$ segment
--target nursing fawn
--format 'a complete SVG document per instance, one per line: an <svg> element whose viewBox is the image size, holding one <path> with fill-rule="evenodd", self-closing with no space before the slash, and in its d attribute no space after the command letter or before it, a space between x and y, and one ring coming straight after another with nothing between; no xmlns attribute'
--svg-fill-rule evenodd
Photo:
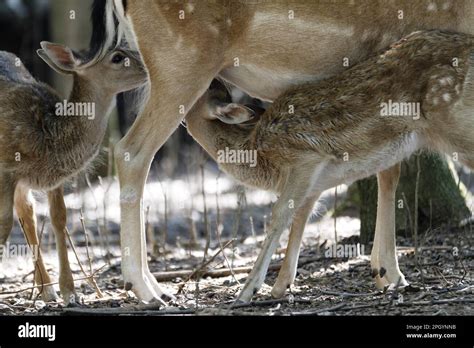
<svg viewBox="0 0 474 348"><path fill-rule="evenodd" d="M67 253L66 216L62 184L69 178L86 168L98 153L107 127L108 117L116 94L146 84L147 74L138 56L128 51L117 48L108 52L100 60L90 63L80 55L61 45L43 42L38 54L43 60L59 73L72 75L74 80L72 91L67 101L62 101L56 92L47 85L35 80L15 55L0 51L0 245L4 245L12 229L14 207L23 227L28 244L38 250L35 270L35 282L40 285L52 283L39 252L34 204L30 189L48 191L51 221L55 232L60 268L59 285L62 296L66 304L75 299L74 285ZM56 299L56 294L52 286L44 286L42 290L43 299L47 301Z"/></svg>
<svg viewBox="0 0 474 348"><path fill-rule="evenodd" d="M348 183L378 173L379 185L377 222L371 258L373 273L378 287L408 284L398 266L395 241L395 190L399 177L399 163L417 150L426 149L453 155L472 169L474 165L474 36L436 30L415 32L394 44L382 54L365 61L332 78L291 88L282 94L250 130L222 123L218 119L228 119L216 114L215 92L211 90L201 98L186 118L189 132L220 165L221 169L242 183L276 192L280 196L273 207L270 228L257 260L239 296L240 301L249 301L263 283L271 258L275 251L282 232L290 226L290 238L284 262L272 291L273 297L281 297L294 280L304 227L315 203L322 191L343 183ZM236 159L254 150L258 162L254 165ZM239 120L252 119L252 114L242 115L243 108L239 108ZM223 155L223 151L235 153L232 161Z"/></svg>

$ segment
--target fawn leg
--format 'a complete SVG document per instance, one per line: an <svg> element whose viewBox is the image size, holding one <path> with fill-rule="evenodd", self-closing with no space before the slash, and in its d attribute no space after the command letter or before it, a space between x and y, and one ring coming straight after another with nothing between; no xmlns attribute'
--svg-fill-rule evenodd
<svg viewBox="0 0 474 348"><path fill-rule="evenodd" d="M15 185L9 175L0 172L0 245L5 245L7 241L13 227L13 208Z"/></svg>
<svg viewBox="0 0 474 348"><path fill-rule="evenodd" d="M60 274L59 275L59 286L62 297L66 305L72 302L76 302L76 297L73 278L68 258L67 237L66 233L67 213L63 195L63 186L48 192L48 198L51 221L56 237L56 243L58 254Z"/></svg>
<svg viewBox="0 0 474 348"><path fill-rule="evenodd" d="M254 294L258 291L263 283L272 257L277 247L281 235L286 228L290 225L295 209L297 210L304 203L307 194L310 189L311 180L311 176L301 171L288 176L291 180L288 180L282 193L272 209L272 220L269 228L269 232L264 242L261 250L253 268L249 275L245 284L238 297L238 301L243 302L249 302Z"/></svg>
<svg viewBox="0 0 474 348"><path fill-rule="evenodd" d="M23 229L27 242L34 251L36 256L35 265L35 283L38 285L42 285L51 283L51 279L47 271L43 261L37 231L34 200L31 194L30 189L21 185L17 185L14 197L14 203L18 218L22 221ZM46 302L57 300L57 296L53 286L49 285L40 288L42 299Z"/></svg>
<svg viewBox="0 0 474 348"><path fill-rule="evenodd" d="M301 243L304 231L308 218L312 211L317 197L312 197L307 199L305 203L298 209L293 218L293 222L290 229L290 235L284 260L276 281L272 289L271 295L275 298L279 298L283 297L287 289L294 281L296 274L297 267Z"/></svg>
<svg viewBox="0 0 474 348"><path fill-rule="evenodd" d="M371 257L371 265L376 282L376 286L381 289L387 286L393 286L398 284L402 286L408 285L404 277L399 268L396 252L396 232L395 209L396 189L398 184L400 173L400 163L384 171L379 172L377 176L378 180L378 202L376 224L375 235Z"/></svg>

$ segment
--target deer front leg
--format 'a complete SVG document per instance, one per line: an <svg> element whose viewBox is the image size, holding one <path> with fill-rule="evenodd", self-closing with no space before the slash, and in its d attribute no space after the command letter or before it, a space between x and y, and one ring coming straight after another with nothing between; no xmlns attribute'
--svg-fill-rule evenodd
<svg viewBox="0 0 474 348"><path fill-rule="evenodd" d="M297 267L301 243L304 231L308 218L312 211L317 197L312 197L307 199L303 205L296 213L293 219L293 222L290 229L290 235L284 260L276 281L272 289L272 297L277 298L283 297L287 288L293 284L296 274Z"/></svg>
<svg viewBox="0 0 474 348"><path fill-rule="evenodd" d="M33 250L36 257L35 262L35 271L34 276L36 285L43 285L40 289L42 299L46 302L56 301L57 295L52 285L43 286L52 282L43 262L39 239L37 233L37 226L36 221L34 201L29 188L19 185L15 189L14 204L19 220L21 221L26 240L29 245Z"/></svg>
<svg viewBox="0 0 474 348"><path fill-rule="evenodd" d="M74 287L74 283L69 261L68 256L66 222L67 224L67 210L64 201L63 188L62 186L52 191L48 192L48 198L51 222L52 223L56 238L56 244L58 253L59 265L60 269L59 282L60 291L63 299L66 305L72 302L73 304L77 300Z"/></svg>
<svg viewBox="0 0 474 348"><path fill-rule="evenodd" d="M295 212L303 203L310 188L311 181L309 176L304 173L298 172L288 176L292 179L288 181L284 190L272 209L272 218L268 234L262 246L262 248L250 274L243 288L238 297L238 302L249 302L253 296L260 288L263 283L272 257L276 250L280 238L285 229L291 224L291 220Z"/></svg>
<svg viewBox="0 0 474 348"><path fill-rule="evenodd" d="M396 191L400 175L400 163L386 170L379 172L377 176L378 180L378 200L376 224L375 234L371 258L372 273L375 277L376 285L379 289L383 289L387 286L404 286L408 285L404 277L399 268L396 252L396 234L395 207Z"/></svg>
<svg viewBox="0 0 474 348"><path fill-rule="evenodd" d="M150 166L155 154L181 122L187 112L201 95L205 92L217 70L203 75L203 65L185 65L180 69L160 69L159 78L154 80L155 74L151 73L151 94L148 102L144 110L137 119L128 133L117 145L115 149L115 158L118 169L120 184L122 271L126 289L133 291L139 299L145 302L156 300L160 302L169 300L173 297L164 292L148 268L146 243L144 227L144 217L142 197Z"/></svg>

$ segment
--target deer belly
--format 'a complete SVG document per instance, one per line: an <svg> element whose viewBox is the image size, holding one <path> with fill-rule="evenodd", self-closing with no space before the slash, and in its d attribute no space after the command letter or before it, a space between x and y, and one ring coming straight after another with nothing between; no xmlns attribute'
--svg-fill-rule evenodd
<svg viewBox="0 0 474 348"><path fill-rule="evenodd" d="M332 162L325 171L329 174L330 172L333 179L328 185L328 188L343 183L349 184L353 182L367 177L376 174L381 171L385 170L402 161L419 149L423 147L424 141L420 135L413 132L401 137L391 142L387 143L382 147L364 155L356 154L352 160L350 154L345 161Z"/></svg>

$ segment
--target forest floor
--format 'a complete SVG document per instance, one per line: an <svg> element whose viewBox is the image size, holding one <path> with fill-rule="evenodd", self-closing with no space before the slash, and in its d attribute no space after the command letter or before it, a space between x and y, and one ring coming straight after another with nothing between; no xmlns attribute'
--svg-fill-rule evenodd
<svg viewBox="0 0 474 348"><path fill-rule="evenodd" d="M166 290L177 298L165 307L157 304L141 305L130 291L125 291L121 278L120 255L118 244L118 221L113 219L116 209L111 202L118 202L116 189L110 190L111 199L107 208L93 203L104 199L97 191L88 204L90 211L84 211L90 245L86 247L84 230L74 227L80 207L76 207L69 217L71 234L78 254L69 251L79 302L66 308L62 302L44 303L33 288L33 261L24 257L10 257L0 263L0 315L246 315L474 315L474 236L472 223L467 223L461 228L441 228L420 233L416 258L413 240L408 236L397 236L397 243L400 268L409 283L408 287L378 291L371 276L370 255L371 245L361 246L360 253L338 257L334 253L334 220L331 214L320 214L312 219L306 229L295 283L281 300L272 299L270 292L285 252L281 247L274 256L265 283L251 303L232 305L256 258L265 234L271 198L260 191L247 191L245 199L237 198L241 192L224 180L219 183L220 190L208 190L202 200L208 203L204 206L196 193L200 191L199 186L178 185L175 192L170 188L167 205L171 212L164 214L152 213L148 208L146 214L149 245L149 262L151 270ZM348 211L337 217L338 245L360 246L358 234L360 222L354 212ZM59 269L49 227L45 229L42 248L46 265L53 279L57 279ZM203 218L203 211L207 212L211 233L211 241L206 257ZM106 216L109 233L108 247L104 248L99 226L102 216ZM10 243L21 243L22 236L17 227ZM330 208L335 198L327 193L322 200ZM100 294L86 280L92 273L97 284ZM74 207L74 197L66 197L67 207ZM195 230L196 242L190 244L190 230ZM39 211L48 211L39 200ZM216 186L215 179L209 179L211 188ZM158 246L163 239L167 241L165 248ZM194 202L183 191L183 186L187 189ZM286 245L287 236L283 236L281 246ZM191 208L184 206L182 202L191 203ZM80 270L78 258L86 274ZM174 211L174 207L182 207L181 211ZM154 185L155 191L162 187ZM190 218L184 220L182 214Z"/></svg>
<svg viewBox="0 0 474 348"><path fill-rule="evenodd" d="M247 273L240 273L242 268L251 266L262 238L248 238L236 248L232 248L230 243L222 241L224 248L209 249L208 261L203 263L203 251L185 251L179 247L170 247L159 256L150 257L150 267L168 292L176 296L176 300L165 307L154 304L141 306L133 294L124 290L117 249L110 255L108 264L103 258L84 265L87 271L91 265L103 297L99 298L96 291L84 280L76 282L76 288L81 302L75 306L65 307L60 303L43 303L30 288L32 284L32 273L0 279L0 314L7 315L227 315L472 315L474 311L474 282L472 276L474 265L473 233L463 230L443 234L438 231L436 236L427 237L418 252L418 265L415 259L414 248L410 246L411 242L402 238L398 239L400 268L410 283L408 287L384 291L376 291L371 275L369 257L365 255L349 258L327 258L327 248L315 245L306 247L301 254L296 281L283 299L277 300L271 298L270 291L277 274L279 263L284 251L275 257L265 283L251 303L231 306L247 277ZM351 237L340 242L351 244L358 243L357 237ZM75 266L75 279L85 278ZM236 274L232 274L228 266L233 264ZM81 246L78 253L84 255L85 250ZM55 276L56 267L50 269ZM453 253L453 244L458 248ZM175 271L185 271L182 275Z"/></svg>

